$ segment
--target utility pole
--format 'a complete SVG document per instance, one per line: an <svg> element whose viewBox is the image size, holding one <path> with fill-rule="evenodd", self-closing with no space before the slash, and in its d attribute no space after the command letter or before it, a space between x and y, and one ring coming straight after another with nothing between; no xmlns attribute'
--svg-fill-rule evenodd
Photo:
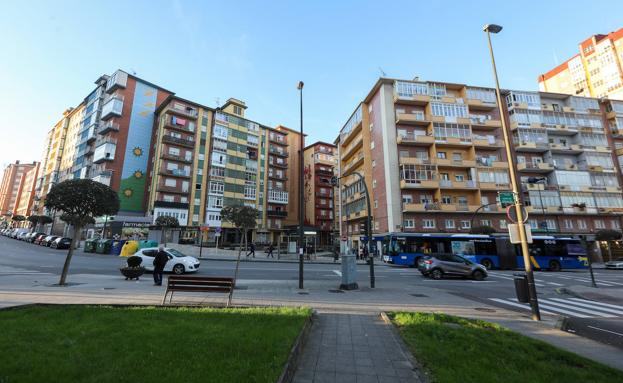
<svg viewBox="0 0 623 383"><path fill-rule="evenodd" d="M304 83L300 80L297 87L299 91L300 97L300 137L299 160L299 236L299 289L303 289L304 285L303 281L304 275L304 196L304 158L303 153L304 143L303 120L303 91Z"/></svg>
<svg viewBox="0 0 623 383"><path fill-rule="evenodd" d="M522 208L519 197L519 190L515 172L515 163L512 153L511 147L512 143L509 136L508 129L505 118L494 55L491 40L490 34L493 33L497 34L502 30L502 26L491 24L486 24L483 29L487 36L494 78L495 82L497 99L506 151L507 159L509 165L512 190L514 197L514 205L516 212L520 242L528 284L528 289L533 320L541 320L533 272L531 266L526 232L524 222Z"/></svg>

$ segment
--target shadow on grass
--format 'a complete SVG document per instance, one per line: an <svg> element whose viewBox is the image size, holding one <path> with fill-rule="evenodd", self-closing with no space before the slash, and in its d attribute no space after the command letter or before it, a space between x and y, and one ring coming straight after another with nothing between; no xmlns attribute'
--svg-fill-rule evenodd
<svg viewBox="0 0 623 383"><path fill-rule="evenodd" d="M311 311L307 309L281 308L248 309L180 308L81 306L36 306L20 309L0 311L0 362L0 382L208 382L274 382L279 377L294 342Z"/></svg>
<svg viewBox="0 0 623 383"><path fill-rule="evenodd" d="M623 372L614 369L552 346L546 343L526 337L503 328L498 325L478 320L472 320L440 314L410 313L399 312L390 314L391 318L398 327L403 338L416 358L433 377L433 381L443 383L458 382L550 382L623 382Z"/></svg>

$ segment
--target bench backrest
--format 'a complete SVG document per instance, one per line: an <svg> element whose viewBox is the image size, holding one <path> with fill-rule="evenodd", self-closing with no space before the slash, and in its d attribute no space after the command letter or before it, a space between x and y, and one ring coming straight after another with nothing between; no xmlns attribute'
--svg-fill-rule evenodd
<svg viewBox="0 0 623 383"><path fill-rule="evenodd" d="M232 289L234 285L234 279L227 277L204 277L182 276L169 276L167 283L167 290L172 291L197 291L218 292L229 293Z"/></svg>

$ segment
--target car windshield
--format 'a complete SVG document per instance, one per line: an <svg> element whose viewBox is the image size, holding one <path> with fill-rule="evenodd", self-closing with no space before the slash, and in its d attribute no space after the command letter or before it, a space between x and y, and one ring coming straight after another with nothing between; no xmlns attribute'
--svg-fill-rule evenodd
<svg viewBox="0 0 623 383"><path fill-rule="evenodd" d="M186 257L186 255L174 249L167 249L167 252L175 257Z"/></svg>

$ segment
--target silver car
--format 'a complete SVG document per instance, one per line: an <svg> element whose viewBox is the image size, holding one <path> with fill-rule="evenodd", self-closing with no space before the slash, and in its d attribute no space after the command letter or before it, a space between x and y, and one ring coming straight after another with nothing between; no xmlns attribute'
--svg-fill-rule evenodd
<svg viewBox="0 0 623 383"><path fill-rule="evenodd" d="M435 254L437 255L425 257L418 266L421 273L426 277L430 277L434 279L442 279L445 275L467 277L477 280L484 280L488 275L487 270L483 265L475 263L458 255L450 254Z"/></svg>
<svg viewBox="0 0 623 383"><path fill-rule="evenodd" d="M617 258L617 259L605 263L605 267L608 269L623 269L623 258Z"/></svg>

